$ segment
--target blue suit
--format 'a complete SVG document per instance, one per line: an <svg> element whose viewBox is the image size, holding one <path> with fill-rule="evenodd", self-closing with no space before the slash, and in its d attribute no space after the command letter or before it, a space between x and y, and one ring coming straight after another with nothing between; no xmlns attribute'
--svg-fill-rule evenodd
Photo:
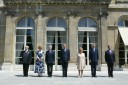
<svg viewBox="0 0 128 85"><path fill-rule="evenodd" d="M51 50L52 51L46 51L46 55L45 59L47 66L47 73L49 77L52 77L53 65L55 61L55 52Z"/></svg>
<svg viewBox="0 0 128 85"><path fill-rule="evenodd" d="M111 53L110 50L106 50L108 51L105 51L105 60L107 64L108 68L108 75L109 77L113 77L113 67L115 60L115 55L114 51L111 50Z"/></svg>
<svg viewBox="0 0 128 85"><path fill-rule="evenodd" d="M98 63L99 58L98 49L97 48L93 49L95 48L91 49L90 48L89 57L90 62L91 66L91 73L92 77L96 77L96 67Z"/></svg>
<svg viewBox="0 0 128 85"><path fill-rule="evenodd" d="M68 65L68 61L70 61L70 50L68 49L67 48L65 52L65 49L62 49L61 52L61 59L63 71L63 77L67 77L67 71Z"/></svg>
<svg viewBox="0 0 128 85"><path fill-rule="evenodd" d="M30 51L29 50L25 52L24 50L22 53L22 58L23 68L23 72L24 76L26 76L27 78L28 74L29 64L31 61L32 56Z"/></svg>

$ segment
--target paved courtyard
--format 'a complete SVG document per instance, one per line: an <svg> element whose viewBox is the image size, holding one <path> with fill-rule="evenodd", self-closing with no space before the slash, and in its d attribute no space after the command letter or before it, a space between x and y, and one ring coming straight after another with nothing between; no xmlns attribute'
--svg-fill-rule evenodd
<svg viewBox="0 0 128 85"><path fill-rule="evenodd" d="M92 78L90 75L90 71L85 71L84 73L84 77L82 78L77 78L77 71L69 71L68 73L68 77L66 78L64 78L61 76L62 72L60 71L54 71L53 73L53 77L51 78L47 77L47 76L46 72L42 77L38 77L37 74L33 73L33 71L29 71L29 76L27 77L23 77L22 75L22 71L0 71L0 85L128 85L128 71L114 71L114 78L111 78L107 77L107 71L97 71L97 78Z"/></svg>

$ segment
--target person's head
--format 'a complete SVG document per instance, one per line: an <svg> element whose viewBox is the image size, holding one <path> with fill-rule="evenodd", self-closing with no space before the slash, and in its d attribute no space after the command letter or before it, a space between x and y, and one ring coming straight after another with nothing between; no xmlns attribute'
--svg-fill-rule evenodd
<svg viewBox="0 0 128 85"><path fill-rule="evenodd" d="M28 50L29 48L30 47L26 45L25 48L25 50Z"/></svg>
<svg viewBox="0 0 128 85"><path fill-rule="evenodd" d="M111 46L109 44L108 46L108 50L111 50Z"/></svg>
<svg viewBox="0 0 128 85"><path fill-rule="evenodd" d="M65 44L62 46L65 48L67 48L67 45Z"/></svg>
<svg viewBox="0 0 128 85"><path fill-rule="evenodd" d="M79 49L79 53L83 53L83 48L81 46Z"/></svg>
<svg viewBox="0 0 128 85"><path fill-rule="evenodd" d="M52 50L52 46L50 44L49 46L49 50Z"/></svg>
<svg viewBox="0 0 128 85"><path fill-rule="evenodd" d="M42 47L40 46L38 46L38 50L41 51L42 49Z"/></svg>
<svg viewBox="0 0 128 85"><path fill-rule="evenodd" d="M95 49L96 45L94 43L91 45L93 49L94 47Z"/></svg>

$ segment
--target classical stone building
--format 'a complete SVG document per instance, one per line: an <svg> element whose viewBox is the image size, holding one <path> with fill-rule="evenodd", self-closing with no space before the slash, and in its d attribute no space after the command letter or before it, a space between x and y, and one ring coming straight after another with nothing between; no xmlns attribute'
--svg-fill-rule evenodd
<svg viewBox="0 0 128 85"><path fill-rule="evenodd" d="M112 49L115 51L116 59L115 66L115 70L119 70L124 68L127 66L128 50L128 37L127 39L128 33L128 0L0 0L0 68L3 70L17 70L22 69L21 60L21 53L24 49L25 45L29 46L33 56L31 63L30 71L34 69L34 62L36 58L35 52L36 52L38 46L42 46L44 51L48 50L48 45L52 45L55 52L55 61L54 70L60 70L60 50L62 49L62 45L65 43L67 44L71 52L71 59L70 63L69 68L74 67L76 68L75 64L78 50L79 46L84 48L84 52L86 56L86 63L89 67L89 49L94 42L99 50L99 62L98 69L101 70L105 66L105 62L104 55L106 49L107 51L107 45L111 45Z"/></svg>

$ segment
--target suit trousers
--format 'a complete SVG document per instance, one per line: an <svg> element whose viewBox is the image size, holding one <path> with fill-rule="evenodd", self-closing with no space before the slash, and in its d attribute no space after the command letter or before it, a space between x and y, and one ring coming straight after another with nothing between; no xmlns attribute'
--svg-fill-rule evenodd
<svg viewBox="0 0 128 85"><path fill-rule="evenodd" d="M63 75L63 77L67 77L67 72L68 66L68 62L62 62Z"/></svg>
<svg viewBox="0 0 128 85"><path fill-rule="evenodd" d="M91 73L92 77L95 77L96 75L96 70L97 62L91 62Z"/></svg>
<svg viewBox="0 0 128 85"><path fill-rule="evenodd" d="M50 78L52 76L53 68L53 63L49 63L48 65L47 63L47 73Z"/></svg>
<svg viewBox="0 0 128 85"><path fill-rule="evenodd" d="M108 69L108 76L111 77L109 76L113 77L113 67L114 63L107 63Z"/></svg>
<svg viewBox="0 0 128 85"><path fill-rule="evenodd" d="M28 74L29 64L25 63L23 63L23 72L24 76L28 76Z"/></svg>

